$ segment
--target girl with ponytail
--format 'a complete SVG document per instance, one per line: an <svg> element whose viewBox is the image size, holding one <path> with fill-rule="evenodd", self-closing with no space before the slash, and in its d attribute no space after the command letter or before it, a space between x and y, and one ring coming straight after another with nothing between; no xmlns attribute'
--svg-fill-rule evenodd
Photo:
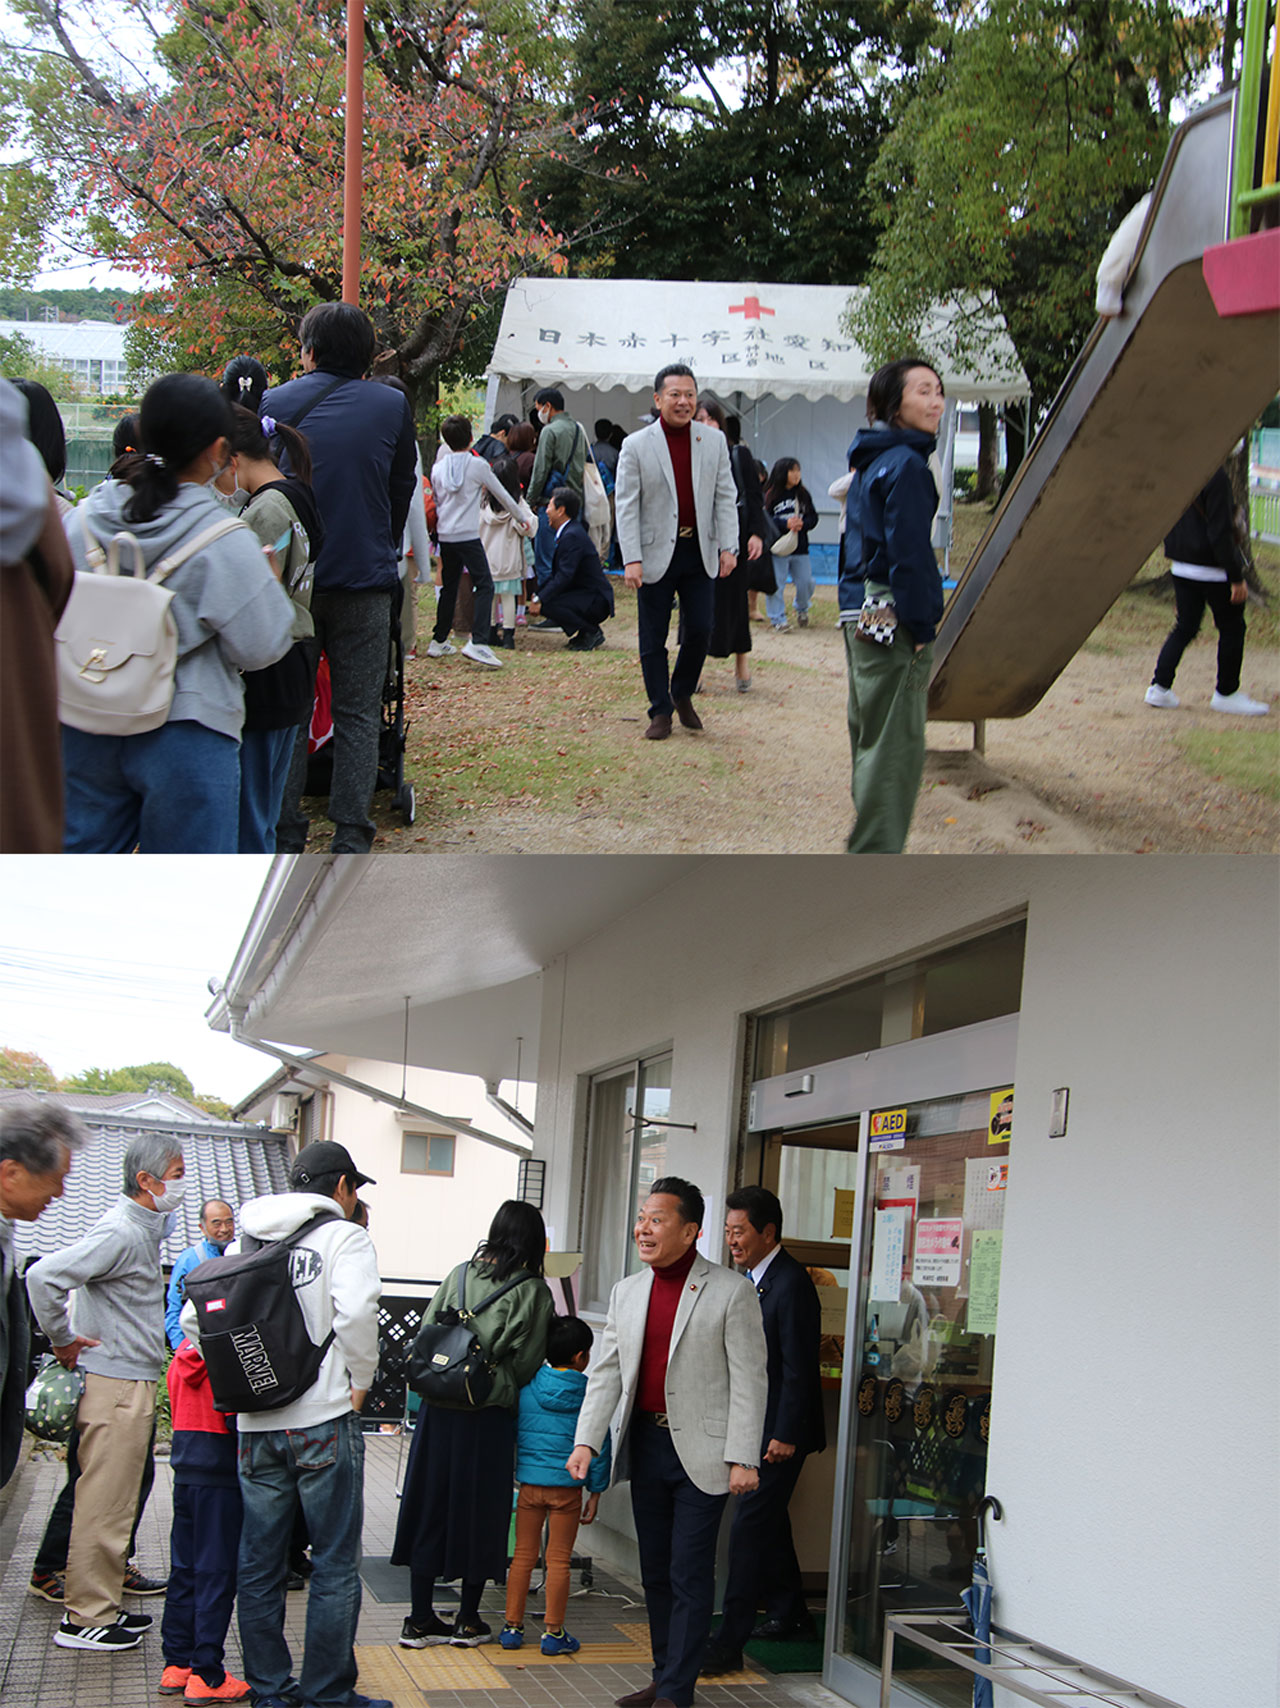
<svg viewBox="0 0 1280 1708"><path fill-rule="evenodd" d="M310 484L311 460L305 436L292 426L233 405L229 462L215 489L232 504L257 537L294 604L293 645L276 663L244 676L245 720L242 738L238 848L241 853L274 853L277 822L296 742L301 738L303 763L314 694L316 651L309 605L314 561L325 533ZM282 474L277 462L281 448L287 455L290 474Z"/></svg>
<svg viewBox="0 0 1280 1708"><path fill-rule="evenodd" d="M249 528L234 527L187 556L164 581L177 631L178 660L168 721L157 729L127 736L96 734L62 726L67 814L65 848L72 852L234 852L237 846L240 736L245 711L241 671L264 668L289 651L294 610ZM141 401L139 449L75 511L68 536L78 571L89 572L117 539L121 573L133 573L136 541L147 574L227 518L210 487L228 469L233 418L230 406L212 380L191 374L173 374L154 382Z"/></svg>

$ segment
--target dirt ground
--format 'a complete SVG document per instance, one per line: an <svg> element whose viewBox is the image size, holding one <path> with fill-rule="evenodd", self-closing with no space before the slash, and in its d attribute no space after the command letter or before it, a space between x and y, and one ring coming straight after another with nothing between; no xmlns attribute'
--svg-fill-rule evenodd
<svg viewBox="0 0 1280 1708"><path fill-rule="evenodd" d="M843 640L835 626L834 589L820 589L813 626L781 634L754 624L751 692L734 691L731 662L708 661L697 702L706 730L653 744L639 739L647 721L635 645L634 599L621 588L606 647L587 655L565 653L562 634L520 631L500 673L482 670L461 657L426 659L433 599L423 598L418 622L424 652L407 667L410 728L407 770L417 792L416 823L406 827L385 793L375 797L376 851L510 853L697 852L840 852L851 822ZM985 757L975 753L970 725L930 724L925 775L907 851L916 853L1273 852L1280 848L1280 710L1265 719L1228 718L1209 710L1215 654L1211 628L1189 649L1178 675L1179 711L1155 711L1142 700L1158 644L1171 619L1172 603L1127 593L1036 709L1025 718L988 724ZM1243 687L1257 698L1280 701L1280 650L1266 616L1246 649ZM1228 781L1242 747L1253 768L1243 782ZM328 824L320 824L309 846L326 846Z"/></svg>

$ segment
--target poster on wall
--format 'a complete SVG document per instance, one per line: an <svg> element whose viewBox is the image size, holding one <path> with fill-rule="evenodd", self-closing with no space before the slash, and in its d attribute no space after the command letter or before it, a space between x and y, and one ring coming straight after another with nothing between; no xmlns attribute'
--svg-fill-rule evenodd
<svg viewBox="0 0 1280 1708"><path fill-rule="evenodd" d="M964 1223L962 1217L920 1219L916 1232L912 1279L917 1287L957 1288L961 1278Z"/></svg>
<svg viewBox="0 0 1280 1708"><path fill-rule="evenodd" d="M904 1207L875 1210L870 1284L870 1299L876 1302L898 1302L901 1294L906 1244L906 1234L910 1211Z"/></svg>
<svg viewBox="0 0 1280 1708"><path fill-rule="evenodd" d="M1011 1142L1014 1099L1014 1087L1007 1087L991 1092L988 1137L988 1144L993 1145Z"/></svg>
<svg viewBox="0 0 1280 1708"><path fill-rule="evenodd" d="M853 1189L835 1188L832 1221L831 1238L844 1241L852 1239L856 1193Z"/></svg>
<svg viewBox="0 0 1280 1708"><path fill-rule="evenodd" d="M1002 1229L985 1229L974 1233L970 1261L967 1332L972 1334L995 1335L996 1329L998 1296L1002 1256Z"/></svg>

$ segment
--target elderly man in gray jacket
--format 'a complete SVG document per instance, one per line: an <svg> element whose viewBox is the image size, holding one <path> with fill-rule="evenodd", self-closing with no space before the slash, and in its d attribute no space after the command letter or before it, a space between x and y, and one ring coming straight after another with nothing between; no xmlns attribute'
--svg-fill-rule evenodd
<svg viewBox="0 0 1280 1708"><path fill-rule="evenodd" d="M619 456L616 486L616 520L626 584L637 591L639 654L651 717L644 738L660 741L670 736L673 712L687 730L704 727L692 704L713 628L715 579L729 575L736 565L738 537L737 498L725 435L692 421L697 408L697 384L689 367L674 363L662 369L655 378L655 404L658 416L651 426L625 438ZM674 671L668 676L667 640L673 603L679 598L683 633Z"/></svg>
<svg viewBox="0 0 1280 1708"><path fill-rule="evenodd" d="M635 1221L635 1241L644 1269L613 1287L599 1358L592 1368L567 1469L583 1480L616 1411L614 1476L629 1480L651 1638L654 1672L650 1683L617 1700L622 1708L689 1708L709 1631L714 1603L716 1541L727 1496L756 1490L767 1389L767 1352L758 1300L746 1278L702 1257L695 1247L706 1209L698 1188L675 1176L656 1180Z"/></svg>
<svg viewBox="0 0 1280 1708"><path fill-rule="evenodd" d="M123 1611L122 1597L132 1525L154 1418L156 1384L165 1365L164 1288L159 1253L170 1215L183 1201L185 1167L180 1143L169 1134L145 1134L131 1142L124 1157L123 1194L82 1240L35 1263L26 1276L34 1314L64 1368L84 1370L85 1386L77 1417L80 1468L67 1564L64 1616L53 1638L58 1646L108 1653L138 1646L152 1619Z"/></svg>

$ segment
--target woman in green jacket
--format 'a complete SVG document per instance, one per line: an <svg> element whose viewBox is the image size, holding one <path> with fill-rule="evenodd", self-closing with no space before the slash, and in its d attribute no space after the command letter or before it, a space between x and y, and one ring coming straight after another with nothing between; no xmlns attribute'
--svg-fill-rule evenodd
<svg viewBox="0 0 1280 1708"><path fill-rule="evenodd" d="M465 1269L465 1302L470 1311L516 1275L524 1279L475 1318L474 1331L496 1369L492 1390L481 1409L452 1410L427 1402L420 1411L411 1449L391 1563L411 1568L412 1606L402 1628L401 1646L417 1648L446 1643L471 1648L491 1639L491 1628L479 1618L479 1603L486 1580L501 1579L506 1569L514 1471L518 1393L542 1365L554 1300L541 1278L546 1244L545 1226L537 1208L509 1199L496 1212L487 1236L469 1263L449 1275L432 1300L423 1320L435 1323L458 1300L459 1271ZM453 1624L439 1618L433 1610L434 1585L437 1579L461 1579L460 1607Z"/></svg>

